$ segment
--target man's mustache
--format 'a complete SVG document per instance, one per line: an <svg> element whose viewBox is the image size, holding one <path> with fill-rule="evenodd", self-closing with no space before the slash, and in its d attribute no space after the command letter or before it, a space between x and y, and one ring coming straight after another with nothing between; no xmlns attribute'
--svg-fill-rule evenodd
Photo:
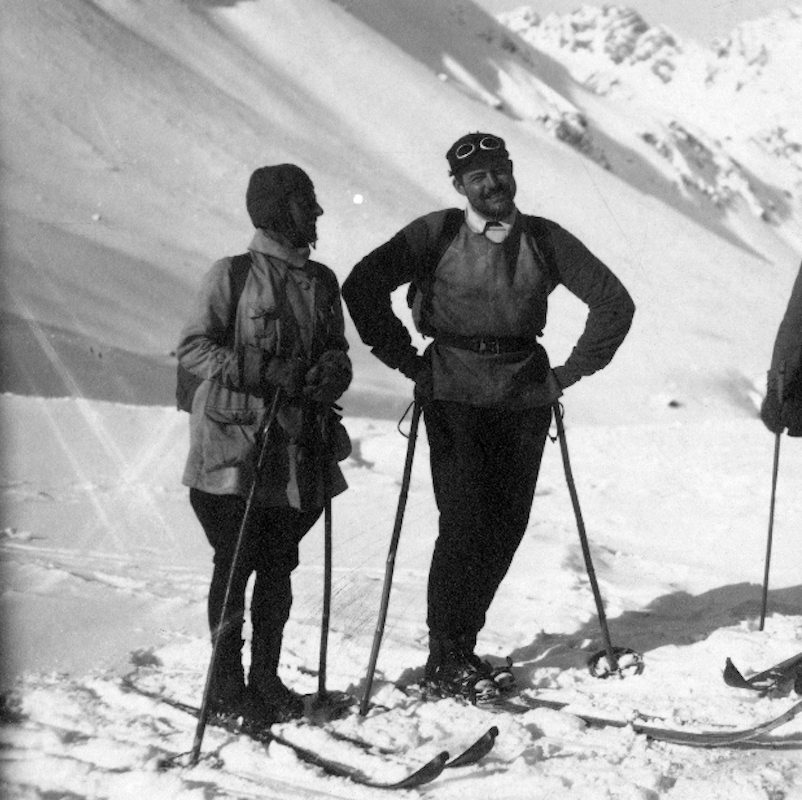
<svg viewBox="0 0 802 800"><path fill-rule="evenodd" d="M487 192L482 195L482 199L488 200L496 198L507 197L511 196L511 191L506 188L499 189Z"/></svg>

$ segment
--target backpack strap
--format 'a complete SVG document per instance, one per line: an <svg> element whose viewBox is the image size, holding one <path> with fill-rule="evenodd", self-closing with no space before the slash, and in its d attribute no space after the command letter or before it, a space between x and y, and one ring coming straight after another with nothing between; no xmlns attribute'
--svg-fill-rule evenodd
<svg viewBox="0 0 802 800"><path fill-rule="evenodd" d="M241 296L251 267L252 261L250 252L249 252L232 257L230 269L231 283L231 307L233 311L229 318L229 322L226 332L226 343L232 343L236 324L236 316L239 300Z"/></svg>
<svg viewBox="0 0 802 800"><path fill-rule="evenodd" d="M424 241L412 243L412 248L417 257L414 280L410 283L407 293L407 306L413 310L418 301L417 324L422 334L432 336L433 332L428 324L431 299L431 290L437 266L452 242L456 237L464 221L464 210L457 208L451 208L426 216L425 237L421 237Z"/></svg>
<svg viewBox="0 0 802 800"><path fill-rule="evenodd" d="M550 292L562 282L556 262L552 233L561 227L556 223L543 217L523 215L523 234L528 237L533 250L540 258L547 270L550 284L549 290Z"/></svg>
<svg viewBox="0 0 802 800"><path fill-rule="evenodd" d="M427 277L431 282L435 270L439 262L458 233L465 219L463 210L458 208L448 208L441 216L441 226L438 232L434 230L428 253L429 262L426 266Z"/></svg>
<svg viewBox="0 0 802 800"><path fill-rule="evenodd" d="M251 265L251 254L248 252L232 257L230 266L231 288L231 307L233 311L230 315L225 335L225 344L233 343L238 303L243 291ZM186 369L179 362L177 366L176 385L176 408L191 413L194 395L202 379Z"/></svg>

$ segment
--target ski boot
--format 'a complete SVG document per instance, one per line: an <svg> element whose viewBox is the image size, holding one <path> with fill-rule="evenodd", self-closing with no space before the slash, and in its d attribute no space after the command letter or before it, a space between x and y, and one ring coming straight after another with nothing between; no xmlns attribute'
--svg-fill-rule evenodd
<svg viewBox="0 0 802 800"><path fill-rule="evenodd" d="M474 704L490 702L500 696L500 691L493 678L493 669L490 664L476 656L463 639L452 640L443 639L430 641L430 655L427 662L422 687L424 695L436 697L461 697Z"/></svg>
<svg viewBox="0 0 802 800"><path fill-rule="evenodd" d="M494 682L500 693L505 696L515 692L517 681L512 669L512 659L507 657L504 664L495 666L490 665L489 662L483 661L475 655L475 651L477 639L477 634L464 634L460 639L463 651L468 659L480 670L488 675Z"/></svg>
<svg viewBox="0 0 802 800"><path fill-rule="evenodd" d="M516 677L512 669L513 664L512 659L508 656L505 664L493 667L490 676L496 685L500 693L506 696L512 694L517 689L517 682Z"/></svg>
<svg viewBox="0 0 802 800"><path fill-rule="evenodd" d="M252 730L268 728L273 724L286 722L303 717L305 710L304 701L302 696L285 686L276 675L271 678L249 684L247 691L247 697L244 711L245 725Z"/></svg>
<svg viewBox="0 0 802 800"><path fill-rule="evenodd" d="M246 699L246 689L240 651L234 648L220 654L212 678L209 697L209 707L210 713L223 719L236 719L242 715Z"/></svg>

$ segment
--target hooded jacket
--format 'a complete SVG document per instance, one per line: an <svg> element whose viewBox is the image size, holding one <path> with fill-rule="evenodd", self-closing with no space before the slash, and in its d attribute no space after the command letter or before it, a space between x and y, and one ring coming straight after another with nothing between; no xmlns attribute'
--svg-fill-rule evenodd
<svg viewBox="0 0 802 800"><path fill-rule="evenodd" d="M295 360L304 370L312 367L324 353L338 352L351 380L339 286L332 269L307 258L307 251L286 247L263 230L257 230L249 247L252 263L236 307L232 307L231 258L216 261L205 277L188 322L182 330L176 353L182 366L202 379L194 397L190 422L190 448L183 477L184 485L210 493L247 496L254 478L257 450L257 434L276 387L263 382L270 365ZM324 480L328 480L331 497L347 487L323 433L337 419L331 410L302 397L284 399L270 433L265 468L257 478L254 501L269 506L288 506L302 510L323 507ZM235 315L232 341L226 341L231 315Z"/></svg>

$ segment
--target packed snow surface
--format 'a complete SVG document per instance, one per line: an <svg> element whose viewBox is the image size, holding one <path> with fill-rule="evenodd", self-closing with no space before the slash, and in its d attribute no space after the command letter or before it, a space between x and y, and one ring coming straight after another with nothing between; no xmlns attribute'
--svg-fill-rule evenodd
<svg viewBox="0 0 802 800"><path fill-rule="evenodd" d="M627 728L589 728L571 710L689 730L742 728L778 715L793 704L793 696L766 698L725 686L720 675L728 655L747 674L797 653L802 632L799 529L802 519L794 478L802 469L802 451L792 439L783 442L766 625L758 630L772 463L772 438L757 420L615 427L574 425L566 398L567 435L578 489L614 643L643 652L646 670L639 676L602 680L590 676L584 662L602 645L557 444L547 450L528 533L493 605L477 651L496 664L510 654L527 695L571 702L568 711L535 710L521 716L494 714L451 700L414 704L393 686L419 679L426 654L425 577L437 527L424 437L419 438L373 699L383 707L333 723L335 729L400 754L385 760L332 741L312 727L286 728L284 734L383 781L395 779L443 749L457 753L493 723L501 730L494 750L476 767L450 771L413 794L434 798L746 798L798 798L802 774L802 718L770 734L774 747L705 750L651 742ZM187 415L168 409L4 396L2 415L19 420L6 470L2 548L4 620L13 620L4 651L3 781L8 797L167 798L182 800L201 797L376 797L376 792L321 773L276 744L269 747L208 727L198 767L159 771L158 759L191 750L196 720L153 700L126 692L120 678L133 670L144 686L199 704L210 653L203 615L212 554L177 482L185 450ZM392 421L349 420L355 450L343 466L351 488L334 502L334 576L327 687L362 697L407 442ZM317 691L322 598L322 524L305 539L281 664L283 680L301 692Z"/></svg>

